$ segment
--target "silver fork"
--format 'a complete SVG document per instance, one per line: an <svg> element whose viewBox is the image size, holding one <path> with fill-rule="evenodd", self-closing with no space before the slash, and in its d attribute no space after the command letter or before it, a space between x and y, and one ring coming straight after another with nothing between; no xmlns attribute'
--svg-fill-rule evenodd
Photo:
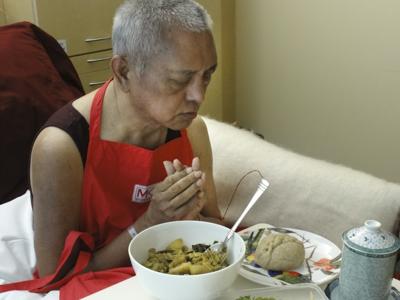
<svg viewBox="0 0 400 300"><path fill-rule="evenodd" d="M254 194L244 210L243 211L226 236L223 242L219 242L211 245L207 250L210 251L214 251L219 252L225 249L228 241L233 235L237 228L240 224L243 219L249 211L268 187L269 187L269 183L266 179L262 178L255 193Z"/></svg>

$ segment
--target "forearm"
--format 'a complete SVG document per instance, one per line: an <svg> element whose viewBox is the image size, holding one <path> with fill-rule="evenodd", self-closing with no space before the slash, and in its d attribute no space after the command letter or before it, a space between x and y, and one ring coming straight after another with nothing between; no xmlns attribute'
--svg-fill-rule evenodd
<svg viewBox="0 0 400 300"><path fill-rule="evenodd" d="M93 256L89 265L86 269L86 271L97 271L106 269L126 266L130 266L128 251L128 247L132 237L129 233L128 230L124 230L121 234L114 239L111 243L93 253ZM146 214L143 214L133 225L137 233L153 225L148 221Z"/></svg>
<svg viewBox="0 0 400 300"><path fill-rule="evenodd" d="M132 237L125 229L122 233L109 244L93 253L93 256L86 270L87 271L99 271L101 270L119 267L128 266L130 265L128 251L128 247ZM134 225L137 232L139 232L149 227L150 226L145 218L140 218ZM221 219L213 217L209 217L199 214L199 220L209 222L216 223L225 226L225 225Z"/></svg>
<svg viewBox="0 0 400 300"><path fill-rule="evenodd" d="M91 261L85 271L98 271L106 269L114 268L118 267L129 266L129 262L128 247L131 237L125 229L121 234L114 239L111 243L98 250L94 252Z"/></svg>

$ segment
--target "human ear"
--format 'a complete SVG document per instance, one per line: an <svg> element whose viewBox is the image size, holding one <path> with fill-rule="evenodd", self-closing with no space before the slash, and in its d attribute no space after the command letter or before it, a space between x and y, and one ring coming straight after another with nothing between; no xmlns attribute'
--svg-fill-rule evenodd
<svg viewBox="0 0 400 300"><path fill-rule="evenodd" d="M111 67L114 78L119 84L124 92L128 92L129 90L129 78L128 74L130 70L129 69L129 65L127 61L124 57L117 55L116 55L112 57L111 62Z"/></svg>

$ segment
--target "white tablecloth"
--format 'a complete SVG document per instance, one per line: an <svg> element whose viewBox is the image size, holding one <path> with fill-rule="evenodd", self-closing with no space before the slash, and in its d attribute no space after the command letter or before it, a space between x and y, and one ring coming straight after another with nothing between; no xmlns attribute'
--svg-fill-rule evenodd
<svg viewBox="0 0 400 300"><path fill-rule="evenodd" d="M136 277L131 277L133 278L128 279L113 286L103 290L84 298L84 300L108 300L112 299L125 300L156 300L152 297L142 288ZM241 276L238 276L231 289L232 291L246 289L259 288L266 287L253 282L246 279ZM393 286L400 290L400 281L396 280L393 280Z"/></svg>

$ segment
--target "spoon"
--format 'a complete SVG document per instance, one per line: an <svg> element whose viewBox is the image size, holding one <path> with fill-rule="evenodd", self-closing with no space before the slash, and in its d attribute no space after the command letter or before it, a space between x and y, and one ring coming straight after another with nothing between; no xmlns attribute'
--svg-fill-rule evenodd
<svg viewBox="0 0 400 300"><path fill-rule="evenodd" d="M231 238L245 216L267 188L269 187L269 183L266 179L262 178L255 193L254 194L244 210L239 217L232 227L226 236L223 242L220 242L212 244L207 250L207 251L211 251L220 252L226 249L227 242L228 242L230 238Z"/></svg>

